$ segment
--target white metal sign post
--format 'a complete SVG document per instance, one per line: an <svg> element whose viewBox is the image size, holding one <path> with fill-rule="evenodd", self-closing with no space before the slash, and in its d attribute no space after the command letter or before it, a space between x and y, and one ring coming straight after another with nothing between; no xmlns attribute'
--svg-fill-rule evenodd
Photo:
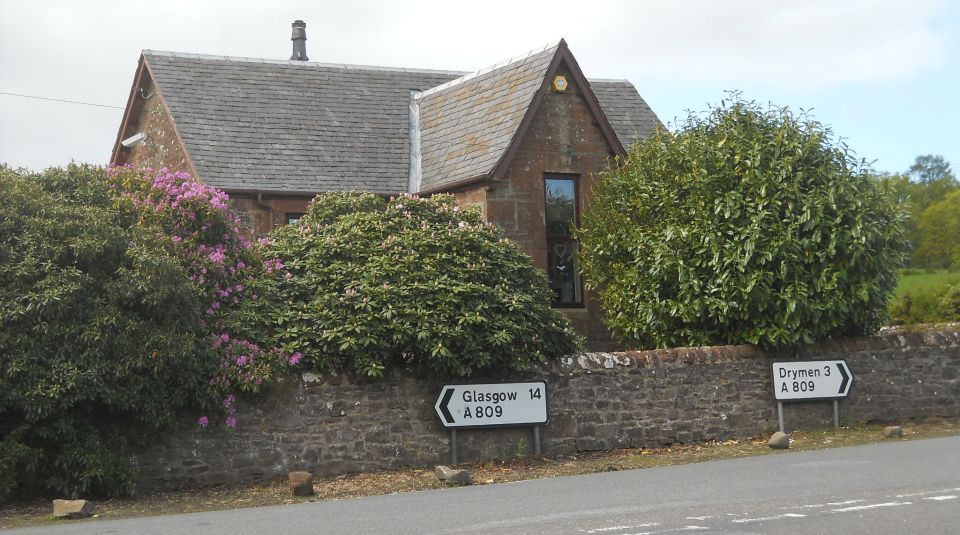
<svg viewBox="0 0 960 535"><path fill-rule="evenodd" d="M783 410L783 401L833 400L835 427L839 427L838 399L848 396L853 380L853 374L844 360L823 360L821 361L795 361L773 362L771 366L775 398L777 399L780 431L784 433Z"/></svg>
<svg viewBox="0 0 960 535"><path fill-rule="evenodd" d="M451 446L453 463L457 464L457 448L456 433L457 429L502 427L509 426L534 426L535 453L541 454L539 426L548 422L547 399L547 387L544 381L534 382L481 384L444 385L435 405L435 410L443 425L451 431Z"/></svg>

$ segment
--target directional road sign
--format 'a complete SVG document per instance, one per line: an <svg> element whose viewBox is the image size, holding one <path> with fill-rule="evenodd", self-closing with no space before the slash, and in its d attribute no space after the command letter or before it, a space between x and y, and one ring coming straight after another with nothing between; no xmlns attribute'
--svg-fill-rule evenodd
<svg viewBox="0 0 960 535"><path fill-rule="evenodd" d="M444 386L434 408L445 428L458 428L544 424L548 421L547 404L547 387L545 381L538 382L448 385Z"/></svg>
<svg viewBox="0 0 960 535"><path fill-rule="evenodd" d="M790 400L834 399L847 397L853 380L853 375L845 361L841 360L824 360L820 361L796 361L776 362L772 363L772 369L775 398L781 401Z"/></svg>

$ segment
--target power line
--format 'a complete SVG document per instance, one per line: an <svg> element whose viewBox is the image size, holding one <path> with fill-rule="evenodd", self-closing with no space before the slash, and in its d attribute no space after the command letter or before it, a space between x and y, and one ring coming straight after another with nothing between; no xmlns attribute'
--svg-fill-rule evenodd
<svg viewBox="0 0 960 535"><path fill-rule="evenodd" d="M120 109L126 109L123 107L100 104L68 100L53 98L31 95L12 93L0 91L0 95L4 95L44 100L57 102L75 104L107 108Z"/></svg>

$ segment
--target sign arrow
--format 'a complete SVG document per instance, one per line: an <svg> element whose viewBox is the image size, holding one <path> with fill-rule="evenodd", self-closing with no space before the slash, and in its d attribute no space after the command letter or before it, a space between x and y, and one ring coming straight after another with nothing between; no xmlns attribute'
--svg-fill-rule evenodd
<svg viewBox="0 0 960 535"><path fill-rule="evenodd" d="M448 406L455 390L454 388L446 387L439 403L438 407L446 424L453 424L455 420L449 410Z"/></svg>
<svg viewBox="0 0 960 535"><path fill-rule="evenodd" d="M838 362L837 365L842 378L838 393L839 396L845 396L846 394L845 389L849 382L849 376L845 369L846 365L842 362Z"/></svg>

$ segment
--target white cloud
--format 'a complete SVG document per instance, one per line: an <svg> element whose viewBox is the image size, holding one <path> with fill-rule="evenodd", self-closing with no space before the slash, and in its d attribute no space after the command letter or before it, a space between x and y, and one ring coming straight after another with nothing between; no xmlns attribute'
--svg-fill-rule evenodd
<svg viewBox="0 0 960 535"><path fill-rule="evenodd" d="M290 53L290 23L299 17L308 23L308 55L315 61L469 70L481 68L565 36L588 76L625 78L662 87L697 84L714 87L764 86L822 91L851 82L878 83L912 78L944 66L953 35L937 22L947 8L941 1L821 0L770 2L763 0L693 1L610 1L556 0L549 2L527 2L518 0L390 2L368 0L320 2L276 0L269 3L244 1L140 0L85 2L66 0L20 1L0 0L0 90L123 106L128 95L140 48L285 59ZM120 112L0 96L0 161L37 167L64 163L72 157L101 163L114 142ZM54 147L47 142L56 131L65 138Z"/></svg>
<svg viewBox="0 0 960 535"><path fill-rule="evenodd" d="M604 68L612 68L617 64L641 68L650 75L681 81L709 80L713 84L739 86L758 83L785 88L804 87L817 89L849 82L873 82L907 78L943 63L949 36L932 25L939 10L939 3L927 1L906 2L813 0L800 2L770 2L754 0L730 2L667 2L644 9L646 5L634 6L611 33L612 49L619 52ZM631 25L641 28L639 32L630 32Z"/></svg>

